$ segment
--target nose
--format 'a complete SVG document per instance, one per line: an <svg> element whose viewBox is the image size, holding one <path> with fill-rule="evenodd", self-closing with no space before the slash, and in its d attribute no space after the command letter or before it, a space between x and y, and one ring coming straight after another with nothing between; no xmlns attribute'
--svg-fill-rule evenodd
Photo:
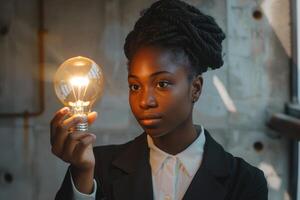
<svg viewBox="0 0 300 200"><path fill-rule="evenodd" d="M157 102L155 96L151 90L150 89L146 89L142 92L140 102L140 107L144 109L146 109L150 108L155 107L157 106Z"/></svg>

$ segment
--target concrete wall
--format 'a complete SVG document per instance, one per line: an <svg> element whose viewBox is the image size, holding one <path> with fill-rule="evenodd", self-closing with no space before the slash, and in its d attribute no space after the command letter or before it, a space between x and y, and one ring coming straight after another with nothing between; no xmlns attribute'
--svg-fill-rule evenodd
<svg viewBox="0 0 300 200"><path fill-rule="evenodd" d="M53 199L62 181L68 165L51 154L49 138L49 124L54 112L62 106L55 95L52 80L57 67L67 58L79 55L90 57L103 67L107 78L104 96L94 109L100 114L96 122L90 130L97 135L97 145L122 143L139 135L142 131L132 115L128 102L126 60L122 50L126 35L132 28L140 10L149 6L154 0L91 0L87 1L73 0L44 0L45 30L45 110L40 116L29 118L0 118L0 199ZM288 181L288 141L267 129L265 123L268 112L282 112L284 104L289 100L289 92L290 26L289 1L263 0L254 1L242 0L187 0L204 12L213 16L227 34L227 38L224 42L225 64L220 70L205 72L203 93L196 105L194 115L194 122L203 125L230 152L243 158L264 171L268 181L270 200L290 199L287 191ZM20 1L0 0L0 113L11 112L38 111L38 51L37 47L38 7L37 0Z"/></svg>

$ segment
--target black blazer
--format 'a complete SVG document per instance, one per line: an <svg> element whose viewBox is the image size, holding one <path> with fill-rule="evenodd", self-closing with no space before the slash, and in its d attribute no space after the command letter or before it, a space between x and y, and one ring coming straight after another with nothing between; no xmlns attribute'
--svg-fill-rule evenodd
<svg viewBox="0 0 300 200"><path fill-rule="evenodd" d="M202 163L195 175L183 198L185 200L268 200L268 192L266 180L262 171L255 167L249 164L241 158L235 157L223 149L210 135L205 129L206 142L204 146L204 151ZM151 168L149 162L149 149L147 143L146 133L144 132L133 140L121 145L113 145L99 146L94 148L94 152L96 161L94 178L97 182L96 200L153 200L153 194ZM68 171L59 190L56 195L56 200L71 200L73 192ZM198 131L200 130L200 125L195 125Z"/></svg>

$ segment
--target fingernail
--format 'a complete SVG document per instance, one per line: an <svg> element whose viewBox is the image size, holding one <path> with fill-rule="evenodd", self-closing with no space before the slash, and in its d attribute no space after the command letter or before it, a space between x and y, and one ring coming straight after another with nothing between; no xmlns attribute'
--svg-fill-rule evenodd
<svg viewBox="0 0 300 200"><path fill-rule="evenodd" d="M98 114L96 111L95 111L91 112L96 115L97 118Z"/></svg>

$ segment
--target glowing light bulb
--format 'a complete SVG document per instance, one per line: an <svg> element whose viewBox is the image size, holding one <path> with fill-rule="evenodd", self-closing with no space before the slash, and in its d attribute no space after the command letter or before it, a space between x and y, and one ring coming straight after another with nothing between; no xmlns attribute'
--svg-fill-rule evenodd
<svg viewBox="0 0 300 200"><path fill-rule="evenodd" d="M88 129L87 115L98 98L102 96L104 87L104 81L103 70L92 60L88 58L84 57L78 56L69 59L62 63L58 69L54 77L54 83L55 91L57 96L64 105L70 107L72 113L75 114L82 115L86 121L80 123L76 126L75 131L87 131Z"/></svg>

